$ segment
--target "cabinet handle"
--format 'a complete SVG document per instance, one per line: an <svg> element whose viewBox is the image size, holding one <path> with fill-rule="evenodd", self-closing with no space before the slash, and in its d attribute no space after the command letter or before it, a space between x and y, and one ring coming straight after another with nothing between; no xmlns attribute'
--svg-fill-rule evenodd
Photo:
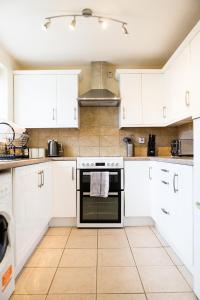
<svg viewBox="0 0 200 300"><path fill-rule="evenodd" d="M163 117L165 120L166 116L166 108L167 110L166 106L163 106Z"/></svg>
<svg viewBox="0 0 200 300"><path fill-rule="evenodd" d="M125 119L125 107L123 107L122 112L123 112L123 116L122 117L124 121Z"/></svg>
<svg viewBox="0 0 200 300"><path fill-rule="evenodd" d="M196 206L199 210L200 208L200 202L196 202Z"/></svg>
<svg viewBox="0 0 200 300"><path fill-rule="evenodd" d="M149 167L149 180L152 180L151 171L152 171L152 167Z"/></svg>
<svg viewBox="0 0 200 300"><path fill-rule="evenodd" d="M57 109L53 108L53 118L51 119L56 120L56 110Z"/></svg>
<svg viewBox="0 0 200 300"><path fill-rule="evenodd" d="M185 102L186 106L190 106L190 92L187 90L185 93Z"/></svg>
<svg viewBox="0 0 200 300"><path fill-rule="evenodd" d="M74 181L75 177L74 171L75 173L75 169L76 168L72 167L72 181Z"/></svg>
<svg viewBox="0 0 200 300"><path fill-rule="evenodd" d="M166 169L161 169L162 172L164 172L168 173L170 171Z"/></svg>
<svg viewBox="0 0 200 300"><path fill-rule="evenodd" d="M76 113L77 115L77 110L75 106L74 108L74 120L78 119L77 118Z"/></svg>
<svg viewBox="0 0 200 300"><path fill-rule="evenodd" d="M173 177L173 185L174 193L177 193L178 191L178 175L176 172ZM176 185L176 177L177 179L177 188Z"/></svg>
<svg viewBox="0 0 200 300"><path fill-rule="evenodd" d="M43 172L39 171L38 174L38 187L41 188L42 186L42 178L41 173Z"/></svg>
<svg viewBox="0 0 200 300"><path fill-rule="evenodd" d="M161 181L162 183L166 185L169 185L169 182L162 180Z"/></svg>
<svg viewBox="0 0 200 300"><path fill-rule="evenodd" d="M42 170L41 175L41 183L43 187L44 185L44 170Z"/></svg>
<svg viewBox="0 0 200 300"><path fill-rule="evenodd" d="M164 214L169 215L171 214L166 210L163 208L161 208L161 210Z"/></svg>

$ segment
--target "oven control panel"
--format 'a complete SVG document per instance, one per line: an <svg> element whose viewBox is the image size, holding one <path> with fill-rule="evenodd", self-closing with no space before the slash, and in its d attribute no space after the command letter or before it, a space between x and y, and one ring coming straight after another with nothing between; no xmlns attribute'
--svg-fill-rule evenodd
<svg viewBox="0 0 200 300"><path fill-rule="evenodd" d="M121 157L87 157L89 158L83 157L78 157L77 160L77 168L80 169L88 169L86 168L93 169L102 169L123 168L123 158Z"/></svg>

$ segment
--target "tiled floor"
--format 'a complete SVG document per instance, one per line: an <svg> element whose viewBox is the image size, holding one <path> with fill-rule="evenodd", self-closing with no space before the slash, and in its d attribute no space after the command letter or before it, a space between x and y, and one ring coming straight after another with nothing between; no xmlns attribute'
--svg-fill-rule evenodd
<svg viewBox="0 0 200 300"><path fill-rule="evenodd" d="M128 227L125 229L99 229L53 228L49 229L47 233L29 260L16 282L16 288L11 300L192 300L196 299L192 291L192 279L190 274L172 250L154 228L150 227Z"/></svg>

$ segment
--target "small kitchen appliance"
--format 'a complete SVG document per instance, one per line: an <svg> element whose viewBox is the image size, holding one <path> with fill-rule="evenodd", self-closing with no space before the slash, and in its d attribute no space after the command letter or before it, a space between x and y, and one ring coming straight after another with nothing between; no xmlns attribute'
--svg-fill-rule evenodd
<svg viewBox="0 0 200 300"><path fill-rule="evenodd" d="M60 155L63 151L62 144L60 143L58 143L58 141L53 139L52 140L48 140L48 156L51 157L56 157L60 156Z"/></svg>
<svg viewBox="0 0 200 300"><path fill-rule="evenodd" d="M172 140L171 145L171 155L174 156L193 156L193 139L174 139L176 140Z"/></svg>
<svg viewBox="0 0 200 300"><path fill-rule="evenodd" d="M127 157L132 157L133 155L133 141L131 137L125 137L124 136L123 141L126 145L126 149Z"/></svg>
<svg viewBox="0 0 200 300"><path fill-rule="evenodd" d="M77 227L123 227L124 201L124 194L123 171L123 157L78 157L77 160ZM91 196L90 187L92 173L94 171L96 175L99 171L102 177L103 172L107 172L109 177L109 189L107 197Z"/></svg>
<svg viewBox="0 0 200 300"><path fill-rule="evenodd" d="M155 141L156 137L155 135L151 135L150 133L148 143L147 156L155 156L156 152L156 143Z"/></svg>

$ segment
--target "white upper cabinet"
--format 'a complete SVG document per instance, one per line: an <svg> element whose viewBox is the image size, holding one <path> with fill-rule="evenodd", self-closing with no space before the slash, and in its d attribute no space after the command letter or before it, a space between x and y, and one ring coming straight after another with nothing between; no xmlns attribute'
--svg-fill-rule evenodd
<svg viewBox="0 0 200 300"><path fill-rule="evenodd" d="M120 127L133 127L142 123L142 109L141 104L142 106L141 99L141 74L120 74L120 89L121 99L120 114L119 119Z"/></svg>
<svg viewBox="0 0 200 300"><path fill-rule="evenodd" d="M57 78L57 118L58 126L61 127L78 127L78 104L77 100L78 92L78 81L76 76L72 75L58 75Z"/></svg>
<svg viewBox="0 0 200 300"><path fill-rule="evenodd" d="M186 118L191 117L192 113L191 107L190 78L190 50L188 45L182 51L170 64L166 69L165 77L166 81L166 90L168 107L169 119L170 123L182 120Z"/></svg>
<svg viewBox="0 0 200 300"><path fill-rule="evenodd" d="M14 114L15 122L20 125L28 128L35 127L41 128L46 127L56 127L56 118L55 114L56 110L56 77L51 75L15 75L14 80L14 100L15 98L14 107Z"/></svg>
<svg viewBox="0 0 200 300"><path fill-rule="evenodd" d="M134 127L138 126L142 127L150 125L151 126L164 126L165 120L166 108L164 102L164 87L163 89L164 78L163 74L155 72L155 71L151 73L151 69L142 74L142 70L117 70L117 77L119 78L120 86L121 103L120 110L120 127Z"/></svg>
<svg viewBox="0 0 200 300"><path fill-rule="evenodd" d="M193 106L193 116L195 117L200 115L200 86L199 82L200 74L200 32L199 32L190 43L191 59L191 67L190 71L191 81L191 94Z"/></svg>
<svg viewBox="0 0 200 300"><path fill-rule="evenodd" d="M59 71L61 74L56 71L16 71L14 74L14 116L15 122L27 128L56 128L60 127L71 128L79 126L78 117L78 104L77 100L78 94L78 75L81 71L77 70L78 71Z"/></svg>
<svg viewBox="0 0 200 300"><path fill-rule="evenodd" d="M142 74L142 110L143 124L152 126L161 125L165 122L166 116L166 108L164 100L164 78L163 74Z"/></svg>

